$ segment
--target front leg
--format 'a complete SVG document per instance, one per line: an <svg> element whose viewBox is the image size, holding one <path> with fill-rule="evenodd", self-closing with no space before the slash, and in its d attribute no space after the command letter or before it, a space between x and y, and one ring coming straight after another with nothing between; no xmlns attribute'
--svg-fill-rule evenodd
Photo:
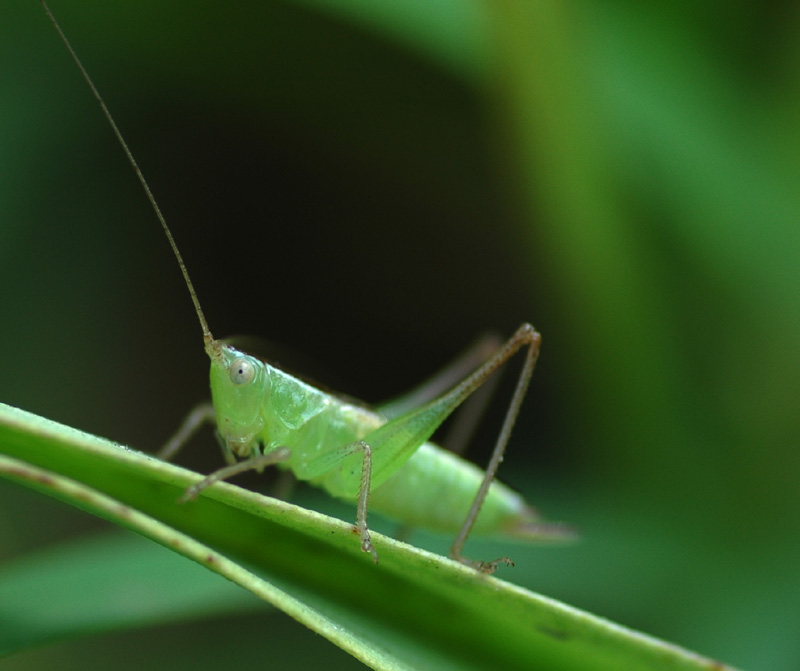
<svg viewBox="0 0 800 671"><path fill-rule="evenodd" d="M182 503L195 499L201 491L220 481L227 479L235 475L251 470L261 471L267 466L288 460L292 454L288 447L279 447L267 453L243 461L223 467L213 472L200 481L190 486L177 502Z"/></svg>
<svg viewBox="0 0 800 671"><path fill-rule="evenodd" d="M184 420L176 432L164 446L156 454L157 457L165 461L171 461L174 456L186 445L202 426L206 424L213 426L215 425L215 415L213 406L209 403L202 403L193 408Z"/></svg>

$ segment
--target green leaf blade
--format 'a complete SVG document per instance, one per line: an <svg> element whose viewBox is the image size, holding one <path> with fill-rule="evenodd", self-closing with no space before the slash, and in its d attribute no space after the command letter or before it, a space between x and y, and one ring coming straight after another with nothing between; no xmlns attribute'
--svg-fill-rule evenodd
<svg viewBox="0 0 800 671"><path fill-rule="evenodd" d="M140 533L214 571L279 608L375 669L482 669L486 668L601 669L701 669L716 663L447 560L376 533L373 540L381 559L376 567L361 550L352 524L220 482L188 505L175 504L185 487L199 478L195 473L3 405L0 411L0 474Z"/></svg>

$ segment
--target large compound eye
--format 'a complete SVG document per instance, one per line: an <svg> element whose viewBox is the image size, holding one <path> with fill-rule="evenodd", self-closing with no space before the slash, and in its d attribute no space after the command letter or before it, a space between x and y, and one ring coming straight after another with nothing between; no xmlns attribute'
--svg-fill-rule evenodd
<svg viewBox="0 0 800 671"><path fill-rule="evenodd" d="M233 384L239 386L246 385L252 382L255 376L255 368L252 362L245 358L239 357L232 362L229 369L230 379Z"/></svg>

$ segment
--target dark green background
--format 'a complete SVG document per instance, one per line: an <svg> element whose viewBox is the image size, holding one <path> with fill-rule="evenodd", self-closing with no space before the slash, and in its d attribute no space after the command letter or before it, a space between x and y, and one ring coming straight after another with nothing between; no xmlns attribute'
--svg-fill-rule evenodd
<svg viewBox="0 0 800 671"><path fill-rule="evenodd" d="M542 358L501 474L552 517L579 527L583 541L573 548L511 548L518 565L503 578L744 668L796 669L800 657L798 501L800 364L800 132L797 31L800 13L791 3L593 3L365 2L299 2L52 3L55 12L113 112L173 228L215 335L252 334L291 348L274 350L279 358L352 395L376 402L419 382L483 331L509 333L522 321L533 322L545 337ZM208 388L200 332L170 251L111 133L37 1L6 1L0 24L0 400L141 449L155 449ZM88 660L113 659L118 669L162 662L194 669L264 663L319 649L306 668L358 665L276 613L76 641L8 659L7 669L84 668ZM11 557L95 529L93 520L5 484L0 487L0 557ZM220 461L209 438L184 460L210 470ZM471 455L484 460L499 419L492 417ZM213 636L222 658L198 653Z"/></svg>

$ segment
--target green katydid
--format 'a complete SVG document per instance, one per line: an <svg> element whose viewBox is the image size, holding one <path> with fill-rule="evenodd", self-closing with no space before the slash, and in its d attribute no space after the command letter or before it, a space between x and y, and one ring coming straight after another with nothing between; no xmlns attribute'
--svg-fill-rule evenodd
<svg viewBox="0 0 800 671"><path fill-rule="evenodd" d="M176 258L202 328L206 351L211 361L210 379L213 405L196 408L160 455L170 458L204 422L214 422L228 464L189 488L181 500L189 500L216 482L248 470L260 470L270 465L289 470L299 479L322 487L335 497L357 502L356 525L363 551L378 559L367 524L367 512L371 508L403 523L456 534L449 556L486 572L493 572L499 563L512 563L506 557L487 562L471 562L462 556L463 547L471 531L535 540L557 539L570 533L564 526L543 522L522 497L495 479L539 354L541 337L531 325L523 324L505 343L483 359L474 371L464 376L465 364L474 367L474 354L454 364L426 388L391 407L372 410L318 389L266 362L213 338L185 265L170 230L132 154L104 102L44 0L40 1L93 93L145 191ZM489 463L484 471L428 441L434 432L460 405L521 349L526 358ZM457 372L461 378L445 392L433 394ZM418 399L417 407L409 408L412 399Z"/></svg>

